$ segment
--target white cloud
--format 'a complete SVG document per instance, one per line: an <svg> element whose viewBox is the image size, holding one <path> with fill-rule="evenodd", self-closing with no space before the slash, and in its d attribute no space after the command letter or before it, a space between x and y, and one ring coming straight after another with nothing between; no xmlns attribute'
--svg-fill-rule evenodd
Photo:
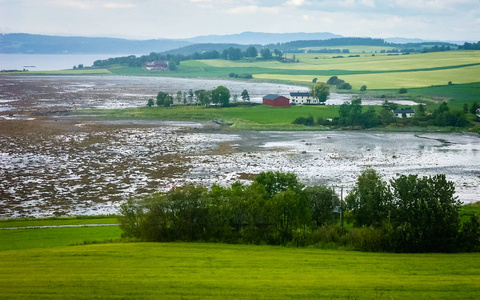
<svg viewBox="0 0 480 300"><path fill-rule="evenodd" d="M258 13L272 13L276 14L280 11L280 7L262 7L255 5L252 5L248 6L244 6L232 8L227 10L227 13L232 14L239 14Z"/></svg>
<svg viewBox="0 0 480 300"><path fill-rule="evenodd" d="M290 6L301 6L305 4L305 1L303 0L290 0L286 2L285 5Z"/></svg>
<svg viewBox="0 0 480 300"><path fill-rule="evenodd" d="M120 9L131 8L135 8L136 6L135 4L129 3L116 3L110 2L102 5L102 7L112 9Z"/></svg>

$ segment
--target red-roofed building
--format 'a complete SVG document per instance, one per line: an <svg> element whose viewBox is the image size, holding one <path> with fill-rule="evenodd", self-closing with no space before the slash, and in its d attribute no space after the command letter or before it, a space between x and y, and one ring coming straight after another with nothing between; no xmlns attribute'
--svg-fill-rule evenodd
<svg viewBox="0 0 480 300"><path fill-rule="evenodd" d="M263 97L263 104L275 107L290 107L290 101L288 98L278 95L274 94L270 94Z"/></svg>

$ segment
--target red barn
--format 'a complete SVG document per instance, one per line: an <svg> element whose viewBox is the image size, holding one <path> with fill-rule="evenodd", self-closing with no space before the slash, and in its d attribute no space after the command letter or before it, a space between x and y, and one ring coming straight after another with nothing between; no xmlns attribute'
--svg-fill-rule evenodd
<svg viewBox="0 0 480 300"><path fill-rule="evenodd" d="M278 95L274 94L270 94L263 97L263 104L275 107L290 107L290 101L288 98Z"/></svg>

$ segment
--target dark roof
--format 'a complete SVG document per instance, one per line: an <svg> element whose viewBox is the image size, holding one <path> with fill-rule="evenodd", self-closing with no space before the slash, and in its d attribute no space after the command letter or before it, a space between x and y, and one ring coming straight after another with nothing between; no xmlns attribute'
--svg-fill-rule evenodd
<svg viewBox="0 0 480 300"><path fill-rule="evenodd" d="M290 96L294 97L298 97L302 96L302 97L306 96L304 97L308 97L311 95L307 92L294 92L290 93Z"/></svg>
<svg viewBox="0 0 480 300"><path fill-rule="evenodd" d="M265 99L272 100L276 99L280 97L282 97L282 96L275 94L269 94L263 97Z"/></svg>
<svg viewBox="0 0 480 300"><path fill-rule="evenodd" d="M394 114L411 113L415 113L415 111L411 108L405 108L394 110L393 111Z"/></svg>

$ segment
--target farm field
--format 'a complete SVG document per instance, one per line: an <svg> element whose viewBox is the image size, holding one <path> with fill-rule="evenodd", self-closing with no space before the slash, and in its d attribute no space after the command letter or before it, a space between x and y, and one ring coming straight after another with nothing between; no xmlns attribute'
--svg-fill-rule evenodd
<svg viewBox="0 0 480 300"><path fill-rule="evenodd" d="M41 298L76 299L107 298L152 298L159 299L187 298L204 299L256 298L265 299L297 298L308 299L316 298L371 299L473 299L478 297L480 266L480 254L404 254L364 253L351 251L240 245L181 243L115 243L106 244L0 251L0 287L3 297L9 299Z"/></svg>
<svg viewBox="0 0 480 300"><path fill-rule="evenodd" d="M331 58L339 54L295 53L298 63L283 63L273 60L269 61L253 60L230 61L217 59L209 60L196 60L182 61L176 71L150 72L142 67L112 66L105 69L91 69L38 72L27 72L31 75L45 74L54 75L110 74L132 76L149 76L199 78L228 78L230 73L241 74L253 74L254 80L295 83L305 85L311 83L313 78L323 81L334 75L339 76L353 86L353 91L358 90L364 84L371 90L382 89L415 88L446 85L450 80L455 84L466 84L479 82L480 68L480 51L455 51L402 55L370 54L374 49L356 46L355 51L367 50L358 57L348 57L348 54L342 54L345 58ZM290 59L294 54L287 54ZM343 48L350 48L353 46L344 46Z"/></svg>

